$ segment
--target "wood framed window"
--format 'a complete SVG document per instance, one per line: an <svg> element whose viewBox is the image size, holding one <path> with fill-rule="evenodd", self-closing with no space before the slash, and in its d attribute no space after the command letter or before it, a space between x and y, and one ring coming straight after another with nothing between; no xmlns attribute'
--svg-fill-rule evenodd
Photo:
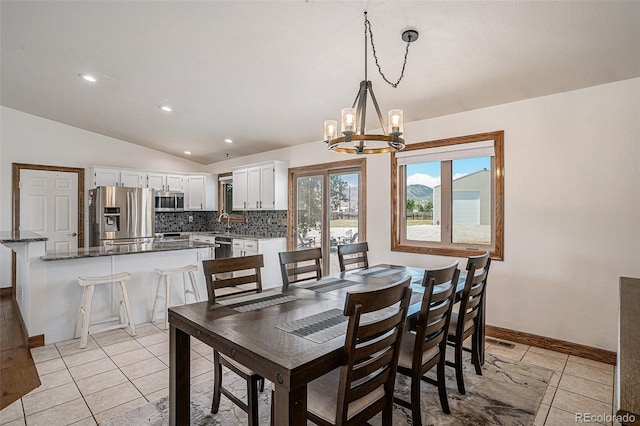
<svg viewBox="0 0 640 426"><path fill-rule="evenodd" d="M233 191L233 183L232 172L218 174L218 214L228 213L230 217L230 222L245 222L245 211L233 211L232 207Z"/></svg>
<svg viewBox="0 0 640 426"><path fill-rule="evenodd" d="M490 250L492 258L502 260L504 255L504 131L498 131L446 139L410 144L402 152L391 154L392 206L392 235L391 250L418 253L465 257Z"/></svg>

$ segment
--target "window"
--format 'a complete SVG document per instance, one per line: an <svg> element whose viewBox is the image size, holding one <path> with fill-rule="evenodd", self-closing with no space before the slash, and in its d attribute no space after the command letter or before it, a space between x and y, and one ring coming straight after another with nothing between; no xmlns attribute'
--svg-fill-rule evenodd
<svg viewBox="0 0 640 426"><path fill-rule="evenodd" d="M233 185L232 173L219 174L218 198L219 214L228 213L230 216L230 222L244 222L245 218L245 211L232 211Z"/></svg>
<svg viewBox="0 0 640 426"><path fill-rule="evenodd" d="M392 250L464 257L489 250L495 259L503 259L503 202L504 182L503 131L493 132L407 145L404 151L392 154L392 212Z"/></svg>

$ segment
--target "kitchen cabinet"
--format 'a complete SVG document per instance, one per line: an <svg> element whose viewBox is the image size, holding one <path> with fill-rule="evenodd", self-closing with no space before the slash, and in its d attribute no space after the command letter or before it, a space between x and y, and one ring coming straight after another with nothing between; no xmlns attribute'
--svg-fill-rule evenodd
<svg viewBox="0 0 640 426"><path fill-rule="evenodd" d="M166 183L166 174L160 173L147 173L147 188L150 188L156 191L165 191Z"/></svg>
<svg viewBox="0 0 640 426"><path fill-rule="evenodd" d="M233 169L233 208L239 210L287 210L288 184L288 163L280 160Z"/></svg>
<svg viewBox="0 0 640 426"><path fill-rule="evenodd" d="M264 266L261 271L263 288L267 288L282 287L282 282L278 252L286 251L286 238L252 239L234 238L232 242L233 257L247 256L261 254L263 255Z"/></svg>
<svg viewBox="0 0 640 426"><path fill-rule="evenodd" d="M168 191L185 193L185 211L212 211L217 209L217 174L202 174L187 173L181 174L129 169L122 169L106 167L93 167L93 188L100 186L115 186L149 188L159 192Z"/></svg>
<svg viewBox="0 0 640 426"><path fill-rule="evenodd" d="M215 236L211 235L205 235L193 234L189 236L189 240L195 242L200 242L205 243L212 244L212 246L209 250L208 254L200 260L210 260L215 258L215 246L213 246L215 243Z"/></svg>
<svg viewBox="0 0 640 426"><path fill-rule="evenodd" d="M185 191L185 176L181 175L166 175L166 191L183 192Z"/></svg>
<svg viewBox="0 0 640 426"><path fill-rule="evenodd" d="M198 175L196 176L187 176L187 182L185 194L186 201L185 204L185 210L195 211L196 210L205 210L206 204L206 177L203 175Z"/></svg>

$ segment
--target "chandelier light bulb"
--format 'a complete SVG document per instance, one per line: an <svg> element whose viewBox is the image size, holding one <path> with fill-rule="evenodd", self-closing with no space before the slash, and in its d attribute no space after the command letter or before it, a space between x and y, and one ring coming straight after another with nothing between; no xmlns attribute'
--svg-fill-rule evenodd
<svg viewBox="0 0 640 426"><path fill-rule="evenodd" d="M324 123L324 140L327 141L333 139L337 137L337 121L335 120L326 120Z"/></svg>
<svg viewBox="0 0 640 426"><path fill-rule="evenodd" d="M342 134L348 135L355 134L357 125L356 120L356 108L342 108Z"/></svg>
<svg viewBox="0 0 640 426"><path fill-rule="evenodd" d="M391 135L395 134L399 135L403 133L403 111L399 109L393 109L388 112L389 133Z"/></svg>

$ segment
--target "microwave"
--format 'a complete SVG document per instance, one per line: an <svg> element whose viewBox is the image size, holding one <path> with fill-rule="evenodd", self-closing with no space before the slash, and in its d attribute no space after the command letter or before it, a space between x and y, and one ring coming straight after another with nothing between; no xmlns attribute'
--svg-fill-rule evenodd
<svg viewBox="0 0 640 426"><path fill-rule="evenodd" d="M184 192L165 192L155 191L155 212L167 212L184 211Z"/></svg>

